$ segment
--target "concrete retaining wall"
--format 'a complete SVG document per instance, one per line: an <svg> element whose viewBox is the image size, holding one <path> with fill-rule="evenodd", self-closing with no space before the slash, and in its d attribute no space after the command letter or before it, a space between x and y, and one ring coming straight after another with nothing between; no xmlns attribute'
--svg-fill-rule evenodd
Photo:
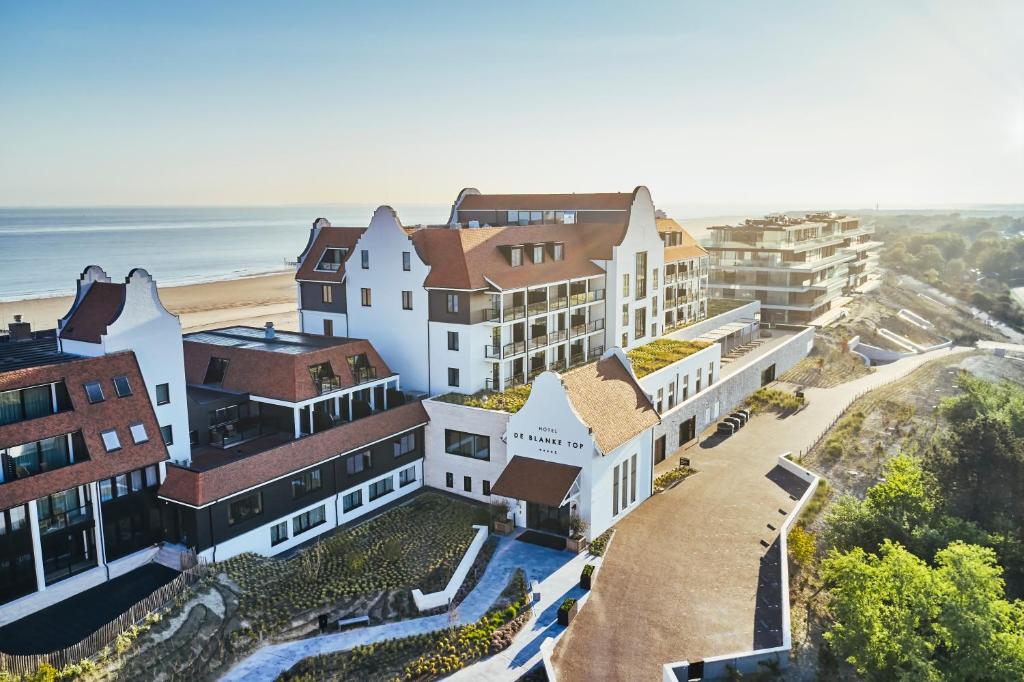
<svg viewBox="0 0 1024 682"><path fill-rule="evenodd" d="M738 673L745 675L764 671L764 665L777 665L779 669L787 668L789 661L789 654L792 644L791 621L789 594L788 533L807 503L814 494L820 480L817 476L789 459L791 453L785 453L778 458L778 466L810 483L795 507L787 517L780 530L780 584L782 588L782 622L783 644L777 647L735 653L704 659L703 680L727 679ZM689 661L680 661L663 665L663 682L675 682L688 679Z"/></svg>
<svg viewBox="0 0 1024 682"><path fill-rule="evenodd" d="M743 358L733 361L741 366L723 378L719 378L713 385L661 415L661 423L655 427L655 440L665 435L666 453L670 453L680 447L680 425L692 417L696 417L696 434L698 435L720 417L734 409L752 393L761 387L761 372L772 364L776 365L776 376L780 375L804 358L815 335L815 330L809 327L778 347L771 353L751 361L745 367Z"/></svg>
<svg viewBox="0 0 1024 682"><path fill-rule="evenodd" d="M485 526L473 525L477 529L477 533L444 590L437 592L425 594L417 588L412 591L413 598L418 610L423 611L441 607L446 607L455 596L476 559L488 536L488 528Z"/></svg>
<svg viewBox="0 0 1024 682"><path fill-rule="evenodd" d="M668 338L679 340L691 340L699 337L706 333L731 322L753 319L760 311L760 301L755 300L747 304L706 319L667 335Z"/></svg>
<svg viewBox="0 0 1024 682"><path fill-rule="evenodd" d="M897 314L898 317L914 325L926 330L933 328L934 326L930 321L911 311L906 309L900 309Z"/></svg>

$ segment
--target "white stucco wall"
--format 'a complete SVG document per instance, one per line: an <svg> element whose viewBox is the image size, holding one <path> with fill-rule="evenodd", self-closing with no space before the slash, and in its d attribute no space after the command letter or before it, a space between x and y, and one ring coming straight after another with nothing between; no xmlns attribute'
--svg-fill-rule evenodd
<svg viewBox="0 0 1024 682"><path fill-rule="evenodd" d="M130 350L135 353L160 427L172 425L173 443L167 447L173 461L184 461L190 458L189 433L184 368L184 358L180 320L163 307L158 294L156 283L145 269L134 269L127 278L124 307L115 321L109 325L99 344L63 339L60 346L66 352L93 357L109 353ZM93 281L110 281L99 267L92 266L85 273L83 284ZM162 406L157 404L156 385L167 383L171 400ZM88 286L82 286L79 293L79 300L88 291Z"/></svg>
<svg viewBox="0 0 1024 682"><path fill-rule="evenodd" d="M612 260L597 262L607 270L606 299L606 347L622 346L622 332L628 332L628 348L636 344L634 332L635 309L646 308L647 316L645 335L640 339L641 343L652 340L650 329L652 322L658 322L658 334L662 332L664 316L664 302L661 295L664 278L664 244L657 231L654 205L649 190L645 187L638 187L630 213L629 224L621 244L613 248ZM647 252L647 296L640 300L635 299L636 285L636 253ZM623 284L622 277L625 273L630 275L629 297L623 297ZM622 304L629 304L629 324L622 326ZM652 315L652 300L658 298L658 315ZM658 287L653 284L653 269L659 269Z"/></svg>
<svg viewBox="0 0 1024 682"><path fill-rule="evenodd" d="M423 404L430 418L425 430L425 481L426 485L484 502L490 501L490 496L482 495L482 481L496 482L508 462L507 449L504 440L507 427L511 415L504 412L464 406L435 400L426 400ZM445 453L445 429L488 436L490 440L490 460L481 460ZM463 479L466 475L472 478L472 493L466 493L463 488ZM449 472L453 474L453 488L447 488L445 475Z"/></svg>
<svg viewBox="0 0 1024 682"><path fill-rule="evenodd" d="M429 323L430 378L431 391L435 395L451 392L472 394L485 388L485 380L490 377L490 363L485 360L485 346L490 344L491 326L484 324L466 325L433 321ZM458 368L460 373L458 388L448 385L448 368ZM448 332L455 332L459 334L459 351L448 350Z"/></svg>
<svg viewBox="0 0 1024 682"><path fill-rule="evenodd" d="M660 412L668 412L670 388L675 392L673 407L682 401L684 380L688 380L689 391L688 400L696 394L696 386L697 368L701 369L701 391L708 387L709 366L713 369L714 382L717 383L721 378L721 344L713 343L708 347L674 363L645 376L639 380L640 385L649 396L657 409L658 394L659 388L662 392L662 403Z"/></svg>
<svg viewBox="0 0 1024 682"><path fill-rule="evenodd" d="M347 315L343 313L332 313L308 310L300 310L300 331L305 333L318 334L324 334L324 320L329 320L333 321L333 336L349 336L348 328Z"/></svg>
<svg viewBox="0 0 1024 682"><path fill-rule="evenodd" d="M408 235L404 232L394 210L382 205L375 211L368 227L358 240L346 265L346 297L350 336L369 339L391 369L401 375L403 389L425 392L430 391L428 371L428 293L422 286L430 269L418 256ZM413 310L403 310L401 291L412 291ZM361 302L361 291L364 287L372 291L372 306L364 307ZM410 252L410 271L403 271L402 252ZM361 268L362 249L369 252L369 269Z"/></svg>

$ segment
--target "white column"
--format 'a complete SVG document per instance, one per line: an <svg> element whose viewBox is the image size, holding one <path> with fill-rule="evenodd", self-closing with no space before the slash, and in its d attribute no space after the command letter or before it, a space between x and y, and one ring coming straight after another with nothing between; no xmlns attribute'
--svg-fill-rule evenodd
<svg viewBox="0 0 1024 682"><path fill-rule="evenodd" d="M97 481L89 484L93 510L94 522L94 538L97 551L97 558L98 566L104 566L106 563L105 550L105 544L102 531L102 526L101 503L98 484Z"/></svg>
<svg viewBox="0 0 1024 682"><path fill-rule="evenodd" d="M309 432L311 435L314 431L314 405L310 403L309 408Z"/></svg>
<svg viewBox="0 0 1024 682"><path fill-rule="evenodd" d="M369 394L369 401L371 410L376 410L375 401L375 390L376 386L373 386L367 389Z"/></svg>
<svg viewBox="0 0 1024 682"><path fill-rule="evenodd" d="M296 407L297 408L293 408L294 428L294 436L297 440L301 436L300 413L300 409Z"/></svg>
<svg viewBox="0 0 1024 682"><path fill-rule="evenodd" d="M28 503L28 516L30 525L35 573L38 591L42 591L46 589L39 523L37 503L34 499Z"/></svg>

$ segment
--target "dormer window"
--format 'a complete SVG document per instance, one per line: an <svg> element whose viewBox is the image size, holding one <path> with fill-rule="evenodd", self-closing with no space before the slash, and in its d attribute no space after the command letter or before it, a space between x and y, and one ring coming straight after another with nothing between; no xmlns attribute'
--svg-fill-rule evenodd
<svg viewBox="0 0 1024 682"><path fill-rule="evenodd" d="M544 248L542 244L536 244L531 247L532 249L532 259L533 263L538 264L544 262Z"/></svg>
<svg viewBox="0 0 1024 682"><path fill-rule="evenodd" d="M320 271L335 272L340 269L349 251L349 248L342 248L328 247L324 252L320 260L315 269Z"/></svg>
<svg viewBox="0 0 1024 682"><path fill-rule="evenodd" d="M553 243L552 246L552 260L556 261L560 261L564 260L564 243Z"/></svg>
<svg viewBox="0 0 1024 682"><path fill-rule="evenodd" d="M509 253L510 265L513 267L521 266L523 262L523 247L519 246L511 248Z"/></svg>
<svg viewBox="0 0 1024 682"><path fill-rule="evenodd" d="M204 377L203 384L219 386L223 383L224 378L229 362L227 359L212 357L210 359L206 373Z"/></svg>
<svg viewBox="0 0 1024 682"><path fill-rule="evenodd" d="M309 366L310 375L320 394L340 389L340 382L338 378L334 373L329 361Z"/></svg>

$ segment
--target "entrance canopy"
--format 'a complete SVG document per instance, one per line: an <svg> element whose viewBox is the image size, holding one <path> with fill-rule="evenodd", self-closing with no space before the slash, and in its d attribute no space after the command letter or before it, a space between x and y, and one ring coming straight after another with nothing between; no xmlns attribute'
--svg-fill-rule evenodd
<svg viewBox="0 0 1024 682"><path fill-rule="evenodd" d="M521 456L514 456L491 488L491 494L546 505L552 507L560 507L569 495L582 469L580 467Z"/></svg>

